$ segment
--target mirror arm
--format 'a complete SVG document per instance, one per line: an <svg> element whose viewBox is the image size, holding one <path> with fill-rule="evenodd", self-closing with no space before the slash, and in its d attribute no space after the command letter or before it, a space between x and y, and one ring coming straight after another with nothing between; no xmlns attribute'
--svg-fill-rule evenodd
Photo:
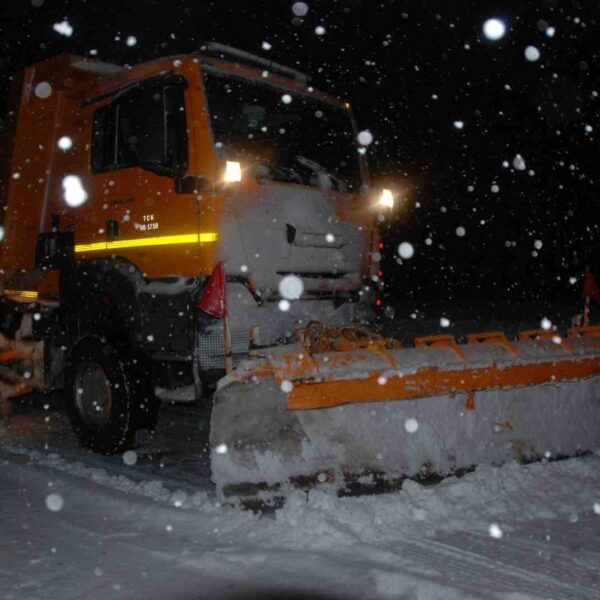
<svg viewBox="0 0 600 600"><path fill-rule="evenodd" d="M212 186L210 182L206 177L200 176L189 175L187 176L179 176L175 177L175 192L179 194L198 194L204 192L212 191Z"/></svg>

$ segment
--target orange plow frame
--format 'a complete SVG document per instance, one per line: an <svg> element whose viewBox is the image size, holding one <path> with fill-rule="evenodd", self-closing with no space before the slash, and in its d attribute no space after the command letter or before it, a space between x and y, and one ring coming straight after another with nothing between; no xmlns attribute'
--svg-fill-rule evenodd
<svg viewBox="0 0 600 600"><path fill-rule="evenodd" d="M9 418L12 414L11 400L43 388L43 351L39 342L29 342L9 340L0 334L0 417ZM20 373L26 371L30 371L26 377ZM27 366L23 369L23 362Z"/></svg>
<svg viewBox="0 0 600 600"><path fill-rule="evenodd" d="M11 362L23 360L24 358L20 352L13 350L0 351L0 417L8 418L12 413L12 407L9 401L16 397L29 393L34 390L34 386L29 382L5 366Z"/></svg>
<svg viewBox="0 0 600 600"><path fill-rule="evenodd" d="M519 346L551 342L562 354L550 360L518 362L522 357L519 347L510 341L500 332L475 333L467 335L466 345L459 345L451 335L438 335L415 338L415 348L448 348L462 362L466 361L464 347L482 344L492 344L503 349L516 364L489 364L479 367L440 368L436 366L421 367L407 374L401 373L391 352L386 349L386 340L376 339L369 344L361 343L359 349L380 354L390 368L372 371L360 378L344 379L329 379L321 373L314 356L307 352L300 355L286 355L257 368L252 374L259 377L273 377L279 385L289 380L293 385L287 396L288 409L299 410L325 408L351 403L402 400L445 394L468 393L467 408L474 408L474 393L479 390L535 385L587 378L600 373L600 342L593 356L576 355L573 344L580 340L600 339L600 325L570 329L566 340L555 331L531 330L519 332ZM329 368L349 366L348 354L332 352L328 359ZM385 374L396 370L391 376Z"/></svg>

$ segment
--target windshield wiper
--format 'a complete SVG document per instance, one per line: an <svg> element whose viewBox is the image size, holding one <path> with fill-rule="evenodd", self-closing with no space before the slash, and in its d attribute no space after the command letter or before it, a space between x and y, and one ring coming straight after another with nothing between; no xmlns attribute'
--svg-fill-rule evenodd
<svg viewBox="0 0 600 600"><path fill-rule="evenodd" d="M259 155L237 150L234 147L221 143L218 148L219 157L223 159L240 160L251 164L250 171L253 177L300 183L304 183L302 176L293 167L282 166L271 161Z"/></svg>
<svg viewBox="0 0 600 600"><path fill-rule="evenodd" d="M259 163L259 167L262 166L268 170L271 177L275 179L280 178L285 181L300 183L304 183L300 174L291 167L282 166L261 158Z"/></svg>
<svg viewBox="0 0 600 600"><path fill-rule="evenodd" d="M332 173L327 169L315 161L301 155L297 155L295 158L298 163L314 172L317 176L321 175L326 177L335 184L336 189L339 191L345 191L346 187L347 187L345 181Z"/></svg>

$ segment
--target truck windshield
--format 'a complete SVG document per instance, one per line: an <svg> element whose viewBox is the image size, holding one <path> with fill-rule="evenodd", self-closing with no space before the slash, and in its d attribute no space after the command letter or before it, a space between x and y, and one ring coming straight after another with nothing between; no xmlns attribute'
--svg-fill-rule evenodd
<svg viewBox="0 0 600 600"><path fill-rule="evenodd" d="M309 96L262 82L206 70L204 80L215 147L220 157L239 160L253 176L343 191L357 191L361 182L357 146L350 116L345 109Z"/></svg>

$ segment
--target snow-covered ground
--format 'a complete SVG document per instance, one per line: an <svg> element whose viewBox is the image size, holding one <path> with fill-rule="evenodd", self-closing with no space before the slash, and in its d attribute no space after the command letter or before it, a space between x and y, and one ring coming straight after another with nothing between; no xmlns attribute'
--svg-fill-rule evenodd
<svg viewBox="0 0 600 600"><path fill-rule="evenodd" d="M456 598L555 599L600 598L600 453L558 462L480 468L460 479L452 478L432 487L406 481L402 490L388 495L339 498L321 492L295 493L283 508L271 514L257 514L218 504L207 479L202 449L193 445L198 419L178 411L162 414L163 432L171 425L182 445L171 454L158 452L153 460L141 453L133 466L129 457L98 457L78 449L59 412L47 411L48 420L36 413L17 415L0 436L0 592L5 599L61 598L255 598L272 597L452 599ZM179 464L187 453L190 461Z"/></svg>

